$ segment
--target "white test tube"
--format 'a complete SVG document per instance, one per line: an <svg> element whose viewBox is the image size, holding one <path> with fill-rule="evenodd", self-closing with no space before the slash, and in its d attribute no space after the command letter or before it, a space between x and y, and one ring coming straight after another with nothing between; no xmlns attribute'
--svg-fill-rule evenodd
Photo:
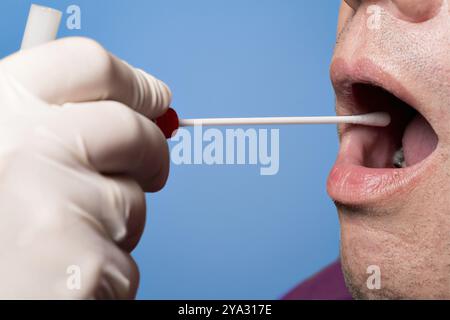
<svg viewBox="0 0 450 320"><path fill-rule="evenodd" d="M30 10L21 46L21 50L30 48L55 40L58 32L62 16L62 12L55 9L34 4L32 4Z"/></svg>

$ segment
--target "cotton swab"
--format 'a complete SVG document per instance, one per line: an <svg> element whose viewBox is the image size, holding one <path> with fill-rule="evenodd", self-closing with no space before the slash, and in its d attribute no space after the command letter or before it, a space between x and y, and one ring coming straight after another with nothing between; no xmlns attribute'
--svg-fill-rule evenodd
<svg viewBox="0 0 450 320"><path fill-rule="evenodd" d="M167 138L171 138L174 133L179 127L200 126L225 126L264 125L290 125L313 124L341 124L346 123L350 124L380 127L384 127L389 125L391 121L390 114L383 112L377 112L359 115L339 116L300 117L278 117L256 118L217 118L195 119L180 119L174 109L170 108L164 115L154 120Z"/></svg>
<svg viewBox="0 0 450 320"><path fill-rule="evenodd" d="M195 119L179 119L179 127L184 127L197 125L208 126L221 126L244 125L281 125L316 124L340 124L345 123L362 125L380 127L384 127L390 124L390 117L388 113L382 112L377 112L368 114L345 116L329 116L307 117L274 117L252 118L217 118Z"/></svg>

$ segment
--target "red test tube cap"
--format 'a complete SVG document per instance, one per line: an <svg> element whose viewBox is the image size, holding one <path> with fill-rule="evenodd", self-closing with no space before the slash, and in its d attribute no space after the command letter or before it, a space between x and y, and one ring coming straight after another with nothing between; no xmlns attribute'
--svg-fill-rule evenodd
<svg viewBox="0 0 450 320"><path fill-rule="evenodd" d="M154 120L155 124L160 128L166 138L166 139L170 139L176 132L179 127L179 120L178 116L176 112L173 108L169 108L166 113L159 117Z"/></svg>

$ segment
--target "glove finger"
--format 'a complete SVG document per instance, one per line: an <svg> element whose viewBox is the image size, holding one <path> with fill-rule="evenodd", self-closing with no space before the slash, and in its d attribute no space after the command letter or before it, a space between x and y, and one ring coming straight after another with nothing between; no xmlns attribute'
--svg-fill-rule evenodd
<svg viewBox="0 0 450 320"><path fill-rule="evenodd" d="M92 298L97 299L120 299L125 300L134 299L136 295L139 283L139 269L133 258L127 253L115 246L110 242L105 242L105 250L107 250L107 255L104 261L101 261L99 265L100 273L97 284L94 288Z"/></svg>
<svg viewBox="0 0 450 320"><path fill-rule="evenodd" d="M18 52L2 60L0 64L2 70L16 79L29 91L43 100L50 104L63 104L67 102L83 102L105 100L112 100L120 102L151 119L157 118L166 112L171 102L171 93L169 88L161 81L141 70L132 67L111 54L95 41L85 38L65 38L30 49Z"/></svg>
<svg viewBox="0 0 450 320"><path fill-rule="evenodd" d="M105 176L97 180L95 185L98 189L93 192L87 189L88 195L84 191L79 192L73 202L78 204L78 208L79 214L85 217L87 221L99 225L119 247L125 251L130 252L135 248L142 234L145 224L146 206L145 195L140 187L134 180L124 176ZM96 220L90 221L91 217Z"/></svg>
<svg viewBox="0 0 450 320"><path fill-rule="evenodd" d="M64 220L58 219L39 226L39 230L27 235L26 239L22 239L18 242L11 242L7 245L2 246L2 258L10 264L0 264L0 278L3 289L0 298L6 299L131 299L135 297L139 281L139 272L136 264L130 255L119 248L107 237L90 224L83 223L77 215L69 215ZM11 270L11 263L15 266Z"/></svg>
<svg viewBox="0 0 450 320"><path fill-rule="evenodd" d="M151 121L120 103L112 101L102 101L90 103L65 104L62 109L58 109L58 116L51 118L47 124L64 142L69 142L88 165L92 166L98 171L104 174L121 174L130 176L137 181L145 192L158 192L166 183L169 172L169 154L167 142L159 128Z"/></svg>

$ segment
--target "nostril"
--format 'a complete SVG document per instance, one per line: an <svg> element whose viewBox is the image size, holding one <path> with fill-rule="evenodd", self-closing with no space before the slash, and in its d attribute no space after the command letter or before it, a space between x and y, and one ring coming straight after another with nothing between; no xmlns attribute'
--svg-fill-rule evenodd
<svg viewBox="0 0 450 320"><path fill-rule="evenodd" d="M442 6L442 0L391 0L391 1L395 7L395 9L399 14L400 18L409 21L418 23L426 21L431 19L438 14Z"/></svg>

